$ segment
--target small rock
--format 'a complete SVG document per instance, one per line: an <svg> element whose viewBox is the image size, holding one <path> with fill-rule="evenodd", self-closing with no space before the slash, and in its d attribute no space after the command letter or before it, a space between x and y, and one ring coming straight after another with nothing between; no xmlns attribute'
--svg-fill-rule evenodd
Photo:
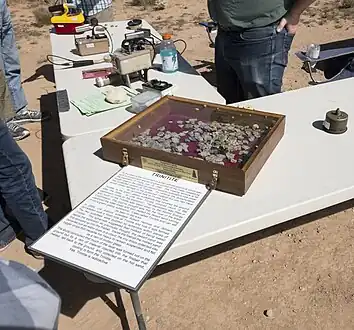
<svg viewBox="0 0 354 330"><path fill-rule="evenodd" d="M145 318L146 322L149 322L150 320L150 316L147 315Z"/></svg>
<svg viewBox="0 0 354 330"><path fill-rule="evenodd" d="M263 312L263 313L266 317L270 318L274 318L274 311L272 309L268 309Z"/></svg>
<svg viewBox="0 0 354 330"><path fill-rule="evenodd" d="M252 263L257 263L257 260L253 259L255 260L252 260Z"/></svg>
<svg viewBox="0 0 354 330"><path fill-rule="evenodd" d="M289 232L288 237L292 237L294 235L290 233Z"/></svg>

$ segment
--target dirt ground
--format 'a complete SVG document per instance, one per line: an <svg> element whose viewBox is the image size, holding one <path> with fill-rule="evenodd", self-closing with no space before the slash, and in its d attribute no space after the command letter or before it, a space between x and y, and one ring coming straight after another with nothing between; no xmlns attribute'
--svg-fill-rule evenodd
<svg viewBox="0 0 354 330"><path fill-rule="evenodd" d="M256 329L347 330L354 329L354 277L353 262L354 224L353 201L342 205L266 230L183 259L159 269L153 278L147 281L141 292L142 305L149 329ZM63 297L59 329L66 330L88 329L92 330L127 329L124 313L113 305L112 287L88 283L81 274L56 264L34 260L22 253L22 243L18 240L0 256L20 261L39 269L43 268L40 272ZM115 0L116 19L144 18L154 25L159 32L172 32L175 38L183 38L189 46L184 55L192 64L205 71L213 60L213 50L209 48L205 32L197 23L208 18L205 1L170 0L168 8L162 12L135 6L121 0ZM12 1L10 6L21 56L24 86L31 108L39 109L40 96L54 91L55 85L51 68L45 61L45 56L51 52L47 26L40 27L35 24L33 9L38 8L38 2L24 3ZM318 1L314 7L306 12L294 42L284 81L284 89L288 90L308 86L308 75L300 69L301 65L293 53L311 43L320 43L354 37L351 2L346 0L347 10L338 10L338 1ZM38 186L45 184L49 187L54 218L62 216L68 209L68 197L60 152L60 141L51 135L43 142L41 125L28 125L32 133L31 137L20 143L31 159ZM128 294L123 293L127 319L133 329L137 328ZM55 183L48 185L48 177L57 177ZM49 153L42 157L44 143Z"/></svg>

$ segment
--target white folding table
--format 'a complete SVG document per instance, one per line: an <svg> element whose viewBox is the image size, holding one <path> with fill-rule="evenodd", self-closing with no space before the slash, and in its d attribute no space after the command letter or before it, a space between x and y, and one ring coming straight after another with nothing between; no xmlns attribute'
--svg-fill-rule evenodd
<svg viewBox="0 0 354 330"><path fill-rule="evenodd" d="M149 79L157 79L166 81L172 83L176 88L173 95L193 99L202 99L205 101L224 104L224 100L214 87L205 80L181 55L179 58L179 71L172 74L167 74L154 70L149 70L148 75ZM106 129L111 129L121 124L133 116L133 114L125 110L118 109L108 111L88 117L81 114L77 108L71 105L70 111L59 113L61 134L65 140L73 137ZM110 63L101 63L90 66L75 68L67 68L54 65L54 73L57 90L67 89L68 93L69 99L74 99L88 95L98 89L94 84L94 79L82 79L82 70L108 67ZM73 53L75 47L74 40L74 36L68 35L58 35L51 33L52 54L73 60L94 59L98 60L103 58L104 54L82 57ZM113 49L120 48L125 33L133 31L125 29L128 21L119 21L117 22L107 23L103 24L109 32L113 41ZM143 27L150 29L153 35L161 38L157 31L145 21L143 21ZM132 88L140 88L141 82L132 83ZM160 55L157 55L154 63L157 64L161 63Z"/></svg>
<svg viewBox="0 0 354 330"><path fill-rule="evenodd" d="M244 197L239 197L214 190L166 254L161 263L167 262L245 235L345 201L354 198L354 155L351 151L353 147L354 135L353 123L354 111L351 98L354 82L354 78L302 89L240 103L240 105L249 105L258 110L286 114L286 130L283 138ZM63 150L71 202L73 207L77 205L119 169L118 165L104 161L101 157L101 147L99 138L108 131L102 131L70 139L63 144ZM323 120L327 111L339 107L349 114L349 129L344 135L332 135L313 127L313 122Z"/></svg>
<svg viewBox="0 0 354 330"><path fill-rule="evenodd" d="M212 192L162 259L161 264L263 229L319 210L354 198L354 156L351 152L354 139L354 131L351 119L354 115L351 97L354 86L354 78L243 102L237 105L253 107L258 110L286 114L286 130L283 138L244 197L239 197L217 191ZM82 134L67 140L63 145L63 149L71 203L74 208L119 169L118 165L104 161L101 155L100 137L116 125L128 118L113 112L102 115L107 117L100 123L77 119L70 111L67 118L61 113L62 134L68 137ZM349 129L344 135L331 135L318 128L327 111L338 107L349 114ZM216 94L205 95L206 89L198 93L195 83L195 75L187 75L186 80L186 94L180 95L202 100L217 102ZM130 292L134 308L140 329L145 329L138 293ZM111 126L104 127L103 123L110 117ZM77 82L79 72L71 77ZM116 298L120 300L117 289ZM62 75L56 72L56 77ZM76 126L83 125L84 129Z"/></svg>

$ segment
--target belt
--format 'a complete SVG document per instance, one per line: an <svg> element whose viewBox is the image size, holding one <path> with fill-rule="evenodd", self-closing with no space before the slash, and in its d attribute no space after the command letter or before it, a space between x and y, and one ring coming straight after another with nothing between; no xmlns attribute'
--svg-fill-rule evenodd
<svg viewBox="0 0 354 330"><path fill-rule="evenodd" d="M263 28L273 26L277 26L279 23L279 21L272 23L266 26L254 27L245 28L234 26L232 26L226 27L219 24L217 24L217 26L220 31L227 32L238 32L238 33L255 28Z"/></svg>
<svg viewBox="0 0 354 330"><path fill-rule="evenodd" d="M225 32L242 32L247 29L244 28L232 26L230 27L225 27L221 25L217 24L218 30Z"/></svg>

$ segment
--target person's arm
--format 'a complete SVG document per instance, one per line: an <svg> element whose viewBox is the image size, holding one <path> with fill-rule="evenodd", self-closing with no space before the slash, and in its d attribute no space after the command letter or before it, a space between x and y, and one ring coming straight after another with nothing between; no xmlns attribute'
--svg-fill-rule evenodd
<svg viewBox="0 0 354 330"><path fill-rule="evenodd" d="M293 6L290 11L289 11L285 17L283 17L278 26L277 31L279 32L286 28L289 33L294 34L296 33L297 27L299 23L301 14L316 0L295 0L295 2Z"/></svg>

